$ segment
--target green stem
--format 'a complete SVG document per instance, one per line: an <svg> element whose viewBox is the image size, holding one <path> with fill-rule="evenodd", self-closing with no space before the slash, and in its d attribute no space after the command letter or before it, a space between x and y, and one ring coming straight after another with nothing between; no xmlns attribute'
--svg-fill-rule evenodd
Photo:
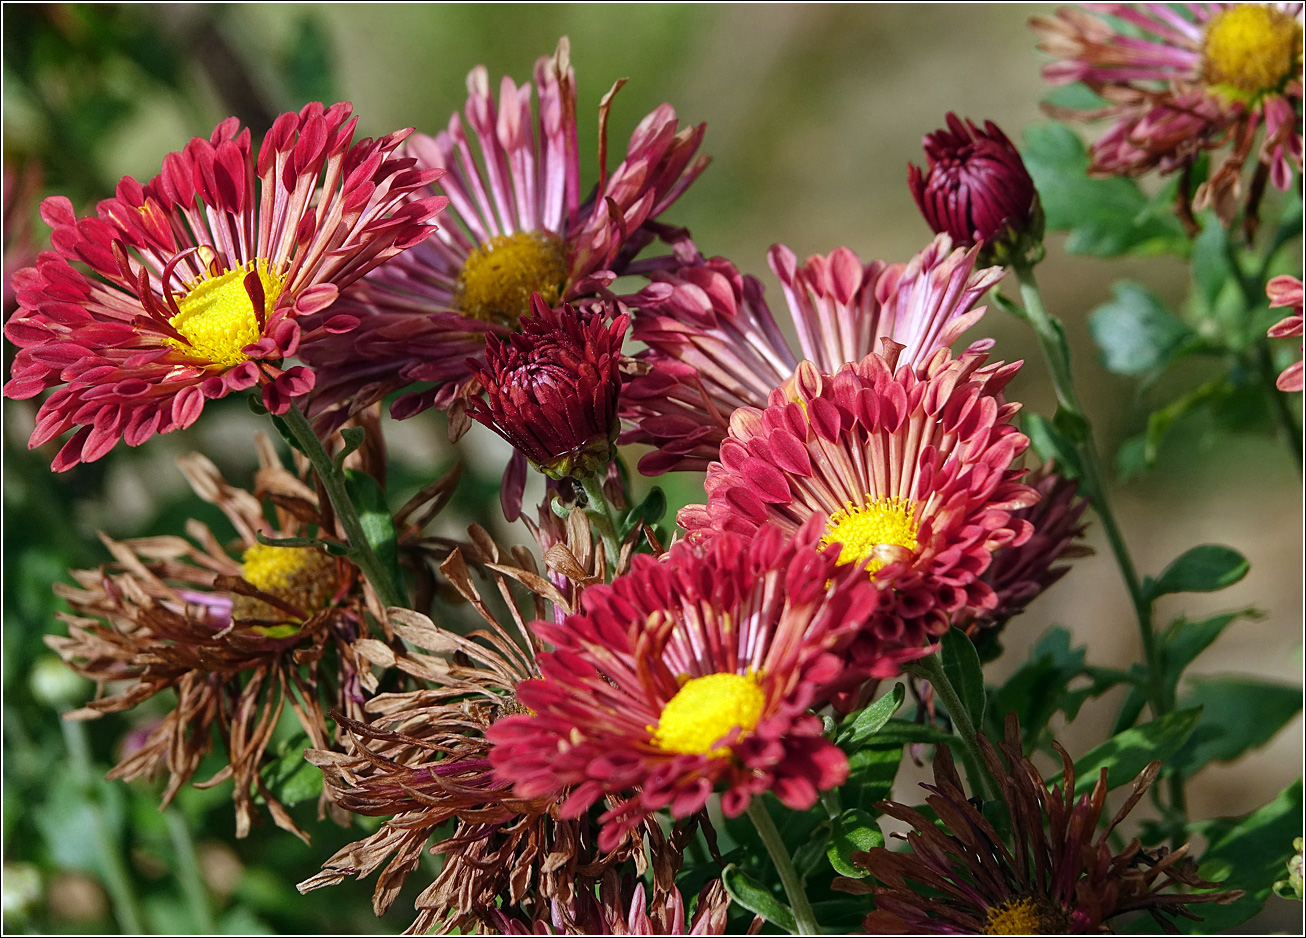
<svg viewBox="0 0 1306 938"><path fill-rule="evenodd" d="M349 542L351 558L363 572L384 605L401 607L406 605L398 588L370 546L354 506L348 494L343 476L338 470L305 416L293 402L290 407L281 417L303 453L308 457L329 498Z"/></svg>
<svg viewBox="0 0 1306 938"><path fill-rule="evenodd" d="M788 851L763 801L762 795L751 799L747 812L775 865L795 917L798 935L818 935L822 933L817 923L810 903L805 892L802 880L794 867Z"/></svg>
<svg viewBox="0 0 1306 938"><path fill-rule="evenodd" d="M973 715L968 712L960 696L948 677L942 661L941 653L937 652L914 662L913 669L930 682L935 692L942 702L951 720L954 732L963 743L968 775L975 794L986 800L997 797L1002 789L989 770L978 744L978 732Z"/></svg>
<svg viewBox="0 0 1306 938"><path fill-rule="evenodd" d="M1293 456L1300 476L1303 472L1303 437L1302 430L1289 409L1286 395L1277 388L1277 379L1269 349L1268 338L1260 337L1256 342L1254 353L1256 369L1264 392L1275 420L1278 434Z"/></svg>
<svg viewBox="0 0 1306 938"><path fill-rule="evenodd" d="M191 909L199 932L203 934L217 934L216 924L200 871L194 842L187 827L186 820L182 813L174 807L169 807L164 813L178 867L176 872L184 894Z"/></svg>
<svg viewBox="0 0 1306 938"><path fill-rule="evenodd" d="M615 516L603 490L600 473L595 473L580 480L589 505L586 512L603 543L608 557L610 569L615 569L620 553L620 544L617 533L618 528Z"/></svg>
<svg viewBox="0 0 1306 938"><path fill-rule="evenodd" d="M73 772L85 796L93 829L90 834L95 838L107 890L111 899L115 916L124 934L144 934L137 900L128 871L123 861L117 840L107 822L96 794L96 779L90 754L85 724L81 721L59 720Z"/></svg>

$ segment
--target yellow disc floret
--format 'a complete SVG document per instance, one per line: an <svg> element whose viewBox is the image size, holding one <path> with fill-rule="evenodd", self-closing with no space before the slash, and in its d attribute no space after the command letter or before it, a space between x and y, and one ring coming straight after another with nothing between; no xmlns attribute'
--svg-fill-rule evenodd
<svg viewBox="0 0 1306 938"><path fill-rule="evenodd" d="M915 516L916 506L906 498L890 497L872 500L861 506L849 505L831 515L821 547L838 543L842 545L839 564L856 563L869 558L868 571L874 573L888 562L885 549L895 547L913 551L917 548L918 525Z"/></svg>
<svg viewBox="0 0 1306 938"><path fill-rule="evenodd" d="M335 589L334 562L327 556L312 547L282 547L256 543L250 546L243 554L242 578L258 589L285 601L311 615L327 605ZM264 619L287 620L286 612L256 598L237 595L234 599L233 616L239 619Z"/></svg>
<svg viewBox="0 0 1306 938"><path fill-rule="evenodd" d="M244 283L255 261L220 275L200 281L177 303L178 313L168 321L187 341L170 340L175 347L228 369L248 359L241 349L261 339L259 319ZM264 294L264 310L269 311L273 308L285 282L269 270L265 261L257 260L257 270Z"/></svg>
<svg viewBox="0 0 1306 938"><path fill-rule="evenodd" d="M714 748L717 742L738 726L742 737L752 732L761 716L766 696L753 674L716 673L687 680L663 708L657 728L651 727L654 743L664 750L677 753L723 755L726 750Z"/></svg>
<svg viewBox="0 0 1306 938"><path fill-rule="evenodd" d="M1065 910L1045 897L1022 897L1007 900L999 905L987 908L984 933L990 935L1043 934L1064 934L1069 924Z"/></svg>
<svg viewBox="0 0 1306 938"><path fill-rule="evenodd" d="M1260 4L1248 3L1228 9L1212 18L1203 39L1203 78L1208 84L1221 87L1238 97L1251 98L1281 90L1291 76L1301 71L1303 28L1292 14Z"/></svg>
<svg viewBox="0 0 1306 938"><path fill-rule="evenodd" d="M471 252L458 277L458 307L464 314L482 321L515 327L521 316L529 312L531 293L539 293L552 308L562 298L567 276L566 256L561 240L548 233L527 231L494 237Z"/></svg>

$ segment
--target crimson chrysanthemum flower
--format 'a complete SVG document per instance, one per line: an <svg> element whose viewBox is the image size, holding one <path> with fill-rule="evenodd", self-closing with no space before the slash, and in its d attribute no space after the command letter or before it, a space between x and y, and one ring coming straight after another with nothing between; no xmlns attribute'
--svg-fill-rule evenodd
<svg viewBox="0 0 1306 938"><path fill-rule="evenodd" d="M1156 168L1165 173L1190 169L1200 153L1230 148L1196 193L1194 207L1213 206L1226 227L1232 222L1242 198L1242 168L1250 158L1258 165L1248 193L1248 225L1254 228L1256 209L1266 178L1282 191L1288 189L1294 171L1302 169L1302 3L1265 4L1220 2L1178 5L1103 3L1085 5L1117 22L1074 8L1061 8L1054 18L1035 17L1029 22L1040 38L1039 48L1059 58L1043 68L1044 78L1055 84L1082 82L1108 102L1103 107L1085 111L1051 107L1054 116L1088 120L1108 118L1115 122L1091 148L1091 172L1104 175L1136 175ZM1254 144L1263 125L1259 150Z"/></svg>
<svg viewBox="0 0 1306 938"><path fill-rule="evenodd" d="M1032 600L1058 581L1070 570L1069 566L1058 561L1092 554L1092 550L1080 542L1086 526L1080 520L1089 502L1077 494L1077 483L1056 473L1051 462L1030 472L1022 481L1039 493L1037 504L1013 512L1013 518L1029 522L1032 528L1031 536L1021 544L997 549L982 579L996 594L996 603L987 610L966 609L954 615L953 624L965 630L976 642L991 642L1008 620L1021 613Z"/></svg>
<svg viewBox="0 0 1306 938"><path fill-rule="evenodd" d="M356 409L415 382L431 382L436 386L401 397L391 409L394 417L404 418L432 405L459 408L471 381L468 357L481 358L486 333L504 335L514 331L538 292L549 306L586 299L611 283L653 236L645 226L668 208L706 167L707 157L695 158L705 127L679 129L674 109L665 103L646 116L634 131L622 163L608 174L606 132L611 93L599 105L599 185L587 199L581 195L582 163L577 141L576 82L565 37L553 56L541 58L534 67L538 112L531 105L532 87L504 77L496 107L484 66L470 72L465 114L481 153L477 158L461 117L454 113L447 129L432 137L415 134L405 150L423 166L446 170L436 189L450 196L452 209L438 235L356 285L333 312L346 312L365 321L356 338L321 337L305 344L303 355L322 375L312 411ZM453 420L451 433L465 428L465 421Z"/></svg>
<svg viewBox="0 0 1306 938"><path fill-rule="evenodd" d="M629 318L620 314L609 321L602 311L583 313L566 304L555 312L537 293L533 300L533 314L521 321L520 331L504 339L488 336L484 367L475 366L475 373L486 394L468 401L468 413L512 444L537 470L555 479L568 478L582 479L594 475L611 461L618 427L617 404L621 387L620 350Z"/></svg>
<svg viewBox="0 0 1306 938"><path fill-rule="evenodd" d="M816 516L828 520L823 542L842 544L841 563L866 563L877 592L871 629L853 644L854 659L865 658L861 643L873 635L919 646L947 629L961 610L981 615L997 607L998 596L983 578L995 550L1021 544L1029 537L1033 526L1013 513L1036 502L1037 492L1017 481L1022 471L1012 466L1029 442L1010 422L1020 405L1001 401L1000 393L1021 363L984 365L986 354L969 351L956 360L943 348L923 365L898 364L897 347L888 342L886 355L874 354L829 376L802 362L792 386L773 392L767 409L741 408L732 416L730 436L721 446L721 461L708 467L706 504L682 508L677 519L695 538L719 531L753 532L769 522L793 532Z"/></svg>
<svg viewBox="0 0 1306 938"><path fill-rule="evenodd" d="M908 167L909 186L920 210L933 231L948 233L961 246L983 242L985 257L1000 261L1036 262L1041 256L1044 221L1037 191L1018 151L1002 131L989 120L982 130L968 119L964 124L952 113L947 114L947 127L925 135L922 142L929 162L925 171L910 163Z"/></svg>
<svg viewBox="0 0 1306 938"><path fill-rule="evenodd" d="M304 338L299 319L330 307L341 289L383 261L421 241L435 229L428 222L448 201L442 197L409 198L440 174L393 154L409 131L351 144L356 123L346 103L326 108L316 103L277 118L256 155L235 117L165 159L160 174L144 185L126 176L93 217L78 219L68 198L52 197L41 205L54 248L14 278L21 310L7 325L4 334L20 348L5 395L25 399L57 386L39 410L31 448L75 430L53 461L56 471L101 458L120 440L134 447L153 435L190 426L208 401L261 384L264 405L277 414L314 386L314 373L305 367L280 368ZM317 325L324 332L348 331L358 320L334 314Z"/></svg>
<svg viewBox="0 0 1306 938"><path fill-rule="evenodd" d="M1284 275L1273 278L1267 285L1266 290L1272 308L1293 308L1293 313L1269 329L1268 336L1274 338L1299 337L1303 335L1303 282L1296 278ZM1276 387L1283 392L1303 391L1303 361L1299 359L1282 371L1276 382Z"/></svg>
<svg viewBox="0 0 1306 938"><path fill-rule="evenodd" d="M752 541L728 533L706 544L681 542L660 560L637 555L628 574L584 591L580 611L560 623L536 622L533 629L557 650L538 657L542 679L520 684L517 698L532 714L508 717L487 731L495 773L514 782L519 797L537 797L573 786L562 804L563 817L579 816L604 795L629 796L603 814L599 846L613 845L624 832L663 807L680 819L701 810L714 789L721 789L721 810L733 818L768 789L796 811L812 807L820 791L842 784L849 768L842 752L822 736L822 722L808 709L823 702L831 685L849 675L835 649L860 625L873 600L868 578L838 569L835 552L816 550L821 520L790 536L775 527L763 528ZM884 643L877 664L881 676L897 673L899 664L925 651Z"/></svg>
<svg viewBox="0 0 1306 938"><path fill-rule="evenodd" d="M1001 837L985 812L967 797L947 746L939 746L934 757L934 784L921 784L930 793L925 801L942 823L941 827L916 809L890 801L876 806L885 814L913 827L904 837L911 849L900 853L881 847L852 854L852 863L870 872L872 880L835 879L835 889L874 896L876 908L864 920L865 931L875 934L1086 934L1106 931L1108 920L1122 914L1146 911L1170 931L1174 916L1199 919L1187 906L1204 902L1229 903L1243 894L1238 892L1187 894L1165 891L1179 885L1208 890L1218 885L1199 878L1187 848L1144 850L1136 838L1116 854L1108 838L1143 796L1162 767L1154 761L1135 779L1127 799L1102 831L1097 832L1108 790L1106 767L1091 790L1076 799L1074 763L1058 742L1052 744L1062 758L1063 778L1050 785L1022 751L1019 728L1013 713L1006 721L1006 740L996 747L981 735L978 740L985 761L1000 787L1000 802L1011 818L1011 837Z"/></svg>
<svg viewBox="0 0 1306 938"><path fill-rule="evenodd" d="M841 247L827 256L813 256L801 267L790 249L777 244L768 254L769 264L780 280L801 347L795 350L775 321L757 278L741 275L731 262L716 257L653 276L653 283L625 301L635 310L632 337L649 347L637 356L646 371L622 388L622 416L632 426L620 441L649 443L657 449L641 458L639 470L650 475L669 471L703 469L718 457L733 411L742 406L765 407L771 391L792 381L800 360L811 359L822 372L831 373L874 352L883 337L903 345L902 362L922 363L941 347L950 347L986 310L976 302L1003 276L1000 268L974 269L978 250L953 249L949 236L941 235L907 264L863 263L853 251Z"/></svg>

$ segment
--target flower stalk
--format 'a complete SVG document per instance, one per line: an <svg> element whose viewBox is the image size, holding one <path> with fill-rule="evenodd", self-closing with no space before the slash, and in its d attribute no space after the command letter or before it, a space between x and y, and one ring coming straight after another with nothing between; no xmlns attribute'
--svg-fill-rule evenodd
<svg viewBox="0 0 1306 938"><path fill-rule="evenodd" d="M821 931L805 891L803 882L794 866L788 851L761 797L755 797L750 801L747 813L768 851L779 875L795 919L798 935L819 935Z"/></svg>
<svg viewBox="0 0 1306 938"><path fill-rule="evenodd" d="M915 662L910 668L928 680L943 703L952 722L954 732L963 741L968 774L971 780L972 788L986 800L997 796L1002 789L989 770L979 747L979 735L973 714L969 713L958 693L948 677L942 661L941 653L937 652Z"/></svg>

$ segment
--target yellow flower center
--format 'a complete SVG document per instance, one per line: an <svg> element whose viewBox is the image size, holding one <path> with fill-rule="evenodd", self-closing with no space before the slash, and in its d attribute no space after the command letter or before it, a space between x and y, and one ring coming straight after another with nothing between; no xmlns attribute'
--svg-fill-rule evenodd
<svg viewBox="0 0 1306 938"><path fill-rule="evenodd" d="M335 588L334 561L314 548L273 546L256 543L244 552L241 576L250 584L311 614L325 607L330 600ZM263 619L286 620L287 612L253 597L237 595L233 601L233 617L239 619Z"/></svg>
<svg viewBox="0 0 1306 938"><path fill-rule="evenodd" d="M869 558L868 572L874 573L891 560L895 552L887 548L903 548L913 552L917 547L918 524L915 519L916 505L907 499L890 497L877 499L859 507L849 505L831 515L821 547L836 543L842 544L839 564L856 563Z"/></svg>
<svg viewBox="0 0 1306 938"><path fill-rule="evenodd" d="M714 744L737 726L741 731L741 737L751 733L760 719L765 701L764 693L753 674L718 673L689 679L663 708L657 727L647 727L654 732L653 742L662 749L674 753L722 755L726 750L714 748Z"/></svg>
<svg viewBox="0 0 1306 938"><path fill-rule="evenodd" d="M1217 14L1210 22L1203 41L1203 78L1208 84L1220 86L1240 97L1254 98L1266 93L1278 91L1301 68L1303 31L1293 14L1249 2Z"/></svg>
<svg viewBox="0 0 1306 938"><path fill-rule="evenodd" d="M1069 924L1065 911L1045 897L1024 897L1010 900L987 909L984 933L990 935L1040 934L1061 934L1065 932Z"/></svg>
<svg viewBox="0 0 1306 938"><path fill-rule="evenodd" d="M264 310L272 310L284 286L284 280L271 272L266 262L260 259L221 275L200 281L177 303L178 313L168 321L190 344L170 339L172 346L228 369L248 359L241 350L262 338L258 316L243 282L255 263L264 294Z"/></svg>
<svg viewBox="0 0 1306 938"><path fill-rule="evenodd" d="M567 276L566 256L561 240L552 234L528 231L494 237L471 252L458 277L458 306L464 314L479 320L515 327L521 316L529 312L531 293L539 293L552 308L562 298Z"/></svg>

